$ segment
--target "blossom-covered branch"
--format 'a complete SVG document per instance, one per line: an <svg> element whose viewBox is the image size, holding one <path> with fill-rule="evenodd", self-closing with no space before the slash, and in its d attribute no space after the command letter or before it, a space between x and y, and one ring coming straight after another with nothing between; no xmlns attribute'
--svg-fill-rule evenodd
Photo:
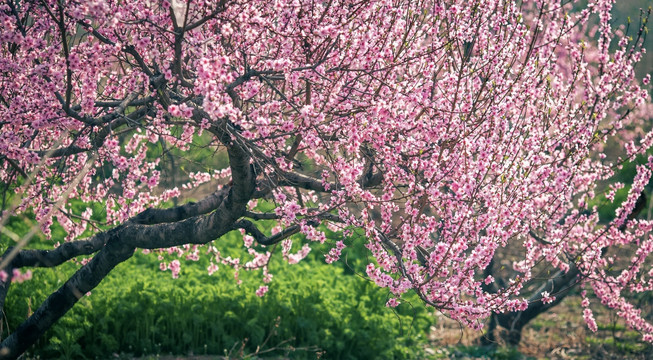
<svg viewBox="0 0 653 360"><path fill-rule="evenodd" d="M33 214L35 226L49 240L56 221L67 235L54 239L51 250L28 248L5 253L0 288L2 303L16 268L57 265L70 258L87 255L77 273L0 345L0 358L14 358L136 249L162 257L160 268L179 277L182 257L190 261L209 256L209 274L220 264L251 271L262 269L264 284L272 280L267 264L273 255L294 263L308 255L314 242L331 245L324 261L335 262L353 239L347 236L359 230L374 260L366 266L367 276L392 294L391 307L409 290L449 316L477 329L493 314L519 313L528 319L533 304L553 305L581 273L581 286L618 311L650 342L653 330L627 298L628 293L653 291L650 263L652 222L634 216L651 175L653 159L641 161L651 147L649 77L637 80L634 69L641 57L649 13L644 13L640 23L615 28L611 16L612 1L589 1L586 7L557 2L392 0L161 2L27 2L10 0L0 6L0 179L4 195L2 224L13 216ZM621 185L612 179L623 162L640 161L628 198L618 208L615 220L605 224L598 216L597 197L604 192L610 202ZM241 259L221 256L221 237L234 230L248 253ZM584 297L584 317L594 329L589 296ZM14 240L1 238L0 249L16 248ZM493 270L494 259L510 265L508 270ZM611 143L623 144L624 153L606 150ZM605 253L615 247L624 251L617 257Z"/></svg>

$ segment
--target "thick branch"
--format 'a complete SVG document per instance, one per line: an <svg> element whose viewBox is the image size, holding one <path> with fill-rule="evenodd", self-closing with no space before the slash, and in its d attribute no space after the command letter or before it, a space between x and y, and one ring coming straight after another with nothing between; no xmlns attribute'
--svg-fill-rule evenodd
<svg viewBox="0 0 653 360"><path fill-rule="evenodd" d="M77 256L93 254L101 249L109 239L106 231L87 239L67 242L52 250L20 250L11 262L10 268L33 267L54 267ZM167 209L147 209L112 231L118 231L132 224L147 225L176 222L200 215L208 213L218 208L229 193L227 188L214 193L195 203L190 203ZM5 254L9 254L10 248Z"/></svg>
<svg viewBox="0 0 653 360"><path fill-rule="evenodd" d="M229 193L229 188L225 188L211 194L197 202L193 202L167 209L157 209L151 208L144 211L135 216L132 221L137 224L145 224L149 225L173 222L208 213L218 208Z"/></svg>
<svg viewBox="0 0 653 360"><path fill-rule="evenodd" d="M10 267L14 268L29 267L55 267L77 256L93 254L101 249L105 245L108 237L106 232L96 234L96 235L90 238L82 240L67 242L52 250L22 250L18 252L12 261Z"/></svg>
<svg viewBox="0 0 653 360"><path fill-rule="evenodd" d="M244 213L243 206L234 206L234 195L230 188L224 200L220 201L216 211L207 215L195 216L178 222L152 225L146 225L129 222L105 233L99 234L96 246L104 245L94 258L77 272L59 289L54 293L22 324L6 339L0 345L0 359L15 359L39 338L85 294L97 286L100 282L115 266L131 257L136 248L145 248L150 249L171 247L190 243L205 244L220 237L231 230L236 219ZM63 250L92 251L91 246L85 247L72 244L67 247L53 250L53 254L25 252L21 261L36 264L43 264L47 261L58 261L67 252ZM210 197L199 206L190 205L189 209L206 209L208 204L218 204L218 199ZM144 215L141 221L154 219ZM43 256L49 256L53 258L44 260ZM19 261L17 256L12 262ZM161 213L167 217L169 213ZM179 211L173 213L179 215Z"/></svg>
<svg viewBox="0 0 653 360"><path fill-rule="evenodd" d="M580 272L575 264L571 262L570 268L567 272L559 271L549 280L538 288L529 299L529 307L524 311L523 311L521 316L526 323L533 319L538 315L546 311L555 306L563 300L577 283L579 279ZM542 294L545 290L557 298L553 301L545 304L542 300Z"/></svg>
<svg viewBox="0 0 653 360"><path fill-rule="evenodd" d="M278 183L279 186L296 186L304 189L316 191L321 192L330 192L325 187L322 181L318 179L295 173L287 172L281 174ZM329 190L336 189L336 184L329 184Z"/></svg>
<svg viewBox="0 0 653 360"><path fill-rule="evenodd" d="M115 266L131 257L134 251L134 247L126 245L126 242L118 238L112 238L102 250L87 264L79 270L60 288L48 297L42 305L6 339L0 345L0 359L15 359L37 340L83 296L97 286L100 282Z"/></svg>
<svg viewBox="0 0 653 360"><path fill-rule="evenodd" d="M271 236L266 236L257 228L255 224L248 220L242 219L234 224L234 229L243 229L256 240L259 244L264 245L271 245L279 242L299 232L301 228L297 225L291 226Z"/></svg>
<svg viewBox="0 0 653 360"><path fill-rule="evenodd" d="M232 230L232 226L239 213L239 209L234 207L228 198L219 209L211 214L192 217L185 220L172 223L168 223L152 225L132 224L124 228L119 234L129 239L129 244L138 248L149 249L165 248L187 244L205 244L220 237L227 232Z"/></svg>
<svg viewBox="0 0 653 360"><path fill-rule="evenodd" d="M558 304L568 295L570 291L576 284L579 278L580 273L577 267L572 263L571 267L566 273L559 271L555 274L553 278L548 280L545 284L541 285L529 299L529 305L527 309L521 312L513 313L502 313L494 315L498 324L507 329L508 333L507 339L510 344L514 345L518 344L521 338L521 331L523 327L540 314L547 311ZM542 292L547 291L556 297L554 301L545 304L542 300Z"/></svg>
<svg viewBox="0 0 653 360"><path fill-rule="evenodd" d="M252 199L256 186L256 177L252 166L250 163L250 157L248 149L242 144L236 141L234 137L230 132L228 128L228 119L223 119L220 124L210 127L209 131L215 135L220 142L226 146L229 159L229 164L232 176L232 186L230 194L231 205L238 207L237 213L241 214L245 211L247 202ZM193 114L194 119L199 122L207 116L203 111L196 109Z"/></svg>

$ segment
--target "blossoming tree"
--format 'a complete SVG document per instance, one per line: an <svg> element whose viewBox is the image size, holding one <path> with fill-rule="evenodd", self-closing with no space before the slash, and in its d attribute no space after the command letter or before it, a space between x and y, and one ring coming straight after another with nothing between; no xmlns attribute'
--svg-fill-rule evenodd
<svg viewBox="0 0 653 360"><path fill-rule="evenodd" d="M312 242L333 243L325 261L337 261L352 231L362 231L375 261L366 267L369 278L392 294L387 306L396 306L407 291L414 291L426 303L469 326L479 328L492 313L506 314L557 301L565 287L578 285L621 314L648 341L653 341L653 327L626 298L627 293L653 291L651 221L636 219L634 208L651 176L652 159L638 167L634 183L612 222L600 225L592 200L621 163L644 153L653 143L653 134L647 129L648 78L638 81L632 71L642 52L647 14L619 29L612 28L609 0L590 1L586 9L560 1L349 0L91 1L7 1L0 6L0 180L14 201L4 203L1 226L14 214L32 210L40 227L21 238L4 229L0 279L0 306L12 281L26 280L32 267L54 267L81 255L93 255L81 263L78 271L1 344L0 358L16 358L112 270L136 251L174 253L191 260L205 255L212 258L211 273L221 264L265 274L257 294L263 296L272 277L266 266L271 256L281 256L293 264L307 255ZM191 156L199 140L226 164L190 173L179 187L161 174L160 148ZM219 254L221 236L239 230L250 257L236 260ZM68 232L66 239L54 239L51 250L30 249L29 239L40 229L47 237L55 220ZM493 258L511 248L513 275L504 282L493 282ZM211 193L195 202L184 202L186 192L205 183ZM603 145L615 139L625 147L619 158L606 157ZM93 204L103 204L106 228L98 228L91 220ZM590 329L596 329L588 297L583 297L584 315ZM182 263L176 260L161 266L177 276ZM278 224L270 233L261 229L260 220L274 220ZM530 285L541 280L543 271L552 273L535 292ZM72 200L90 205L83 212L72 210ZM327 239L326 229L342 234L339 239ZM611 248L619 248L622 259L608 256Z"/></svg>

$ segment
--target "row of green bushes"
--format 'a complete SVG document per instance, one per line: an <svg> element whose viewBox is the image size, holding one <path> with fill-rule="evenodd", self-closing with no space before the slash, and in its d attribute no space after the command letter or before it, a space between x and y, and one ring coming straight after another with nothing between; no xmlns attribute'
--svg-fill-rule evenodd
<svg viewBox="0 0 653 360"><path fill-rule="evenodd" d="M128 353L137 356L147 354L248 354L285 355L295 358L361 359L366 358L395 359L419 357L433 318L419 301L406 301L395 309L384 307L389 295L387 291L354 274L344 264L326 265L319 253L296 265L282 264L280 259L273 260L271 266L275 276L268 293L262 299L254 294L260 283L260 273L242 273L243 285L237 285L233 277L233 270L225 266L210 277L205 269L209 261L204 259L196 263L182 263L182 273L179 279L172 279L170 272L160 272L156 256L139 254L120 265L88 296L83 297L30 351L30 355L45 358L106 358L114 354ZM72 274L76 266L70 263L56 269L35 269L32 280L19 284L13 284L5 308L9 329L14 328L50 294ZM237 235L220 240L229 249L237 248Z"/></svg>

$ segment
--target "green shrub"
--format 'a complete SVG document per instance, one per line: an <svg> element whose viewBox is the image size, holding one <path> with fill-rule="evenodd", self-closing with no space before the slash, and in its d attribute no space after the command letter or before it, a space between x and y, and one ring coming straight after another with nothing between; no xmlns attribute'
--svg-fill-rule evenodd
<svg viewBox="0 0 653 360"><path fill-rule="evenodd" d="M259 345L277 355L282 355L292 348L311 347L324 352L323 357L340 359L383 358L414 358L425 341L432 318L421 305L402 304L395 309L385 308L388 292L359 277L345 274L341 267L310 260L296 265L272 264L277 271L268 293L262 299L255 295L259 274L242 273L243 284L239 287L233 279L233 271L223 266L218 273L208 276L204 261L184 265L179 279L170 279L170 273L159 271L156 257L137 254L134 258L118 266L90 295L83 298L30 350L30 354L48 358L105 358L113 353L150 354L223 354L244 344L244 353L254 353ZM10 329L14 328L75 270L72 262L54 271L47 269L35 269L33 280L20 284L13 284L6 303L7 317ZM317 353L297 351L289 355L298 358L314 358Z"/></svg>

